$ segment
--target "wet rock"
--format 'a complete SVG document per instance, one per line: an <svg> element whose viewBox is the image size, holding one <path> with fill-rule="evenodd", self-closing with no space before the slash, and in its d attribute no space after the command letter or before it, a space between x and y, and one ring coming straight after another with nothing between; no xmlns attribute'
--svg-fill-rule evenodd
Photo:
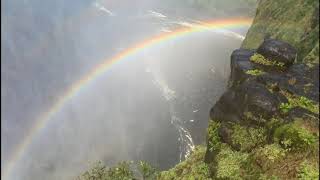
<svg viewBox="0 0 320 180"><path fill-rule="evenodd" d="M272 39L266 39L264 43L259 47L258 52L268 59L284 63L287 68L280 70L273 66L267 68L256 63L251 62L250 57L255 54L255 50L238 49L233 52L231 56L231 72L228 89L221 97L210 111L210 119L219 122L221 126L218 130L218 135L223 143L229 144L235 150L240 150L238 146L232 142L232 137L233 130L230 126L237 124L246 128L253 127L266 129L268 135L266 141L270 142L273 139L272 134L274 129L273 124L270 128L270 122L272 125L274 117L284 123L290 122L295 118L317 117L318 115L300 107L294 107L285 112L280 108L281 103L290 103L289 99L293 97L303 97L319 102L319 64L311 66L304 64L293 64L296 57L296 51L293 47L286 43ZM206 156L206 162L212 162L216 152L211 152L207 151ZM251 74L247 72L250 70L262 71L264 73Z"/></svg>
<svg viewBox="0 0 320 180"><path fill-rule="evenodd" d="M210 117L212 120L221 121L239 122L240 120L239 112L241 112L242 111L238 108L238 104L234 103L236 96L235 91L231 90L228 90L226 93L225 92L216 104L214 109L213 107L210 112Z"/></svg>
<svg viewBox="0 0 320 180"><path fill-rule="evenodd" d="M221 137L221 141L228 144L232 144L232 141L231 136L233 132L231 127L230 127L225 124L223 124L220 128L218 132L219 136Z"/></svg>
<svg viewBox="0 0 320 180"><path fill-rule="evenodd" d="M241 83L243 81L249 77L249 76L246 72L254 68L252 63L249 61L250 57L254 54L254 51L252 50L238 49L233 52L231 56L231 73L230 78L229 85L233 84L233 85Z"/></svg>
<svg viewBox="0 0 320 180"><path fill-rule="evenodd" d="M297 51L294 47L287 43L279 40L271 39L266 39L259 47L256 52L262 55L271 61L275 61L278 62L283 63L287 66L293 64L297 56Z"/></svg>
<svg viewBox="0 0 320 180"><path fill-rule="evenodd" d="M239 98L240 102L238 102L239 107L241 107L243 113L244 112L252 112L255 116L255 114L265 118L269 118L274 114L275 114L279 105L279 102L275 95L270 92L263 84L259 83L256 82L258 81L245 81L237 90L237 92L241 98Z"/></svg>
<svg viewBox="0 0 320 180"><path fill-rule="evenodd" d="M285 119L288 122L293 121L295 118L310 119L310 118L313 119L317 117L318 117L318 115L300 107L297 107L293 108L286 114Z"/></svg>

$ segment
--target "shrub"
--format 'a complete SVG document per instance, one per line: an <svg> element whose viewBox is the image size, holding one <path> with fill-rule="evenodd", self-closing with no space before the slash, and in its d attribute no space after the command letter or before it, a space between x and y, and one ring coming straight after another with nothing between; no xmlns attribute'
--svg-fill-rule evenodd
<svg viewBox="0 0 320 180"><path fill-rule="evenodd" d="M115 180L130 180L134 178L132 170L130 168L130 163L125 161L118 163L117 165L113 167L108 170L108 178Z"/></svg>
<svg viewBox="0 0 320 180"><path fill-rule="evenodd" d="M294 123L283 125L279 127L275 130L274 136L274 140L284 146L284 148L285 148L289 150L304 150L312 148L312 150L314 146L317 141L317 137L307 130L301 126L298 122L294 122Z"/></svg>
<svg viewBox="0 0 320 180"><path fill-rule="evenodd" d="M155 179L156 175L157 177L157 172L155 168L153 167L148 163L143 161L139 161L138 168L141 173L143 177L143 180L146 180L151 179L149 180Z"/></svg>
<svg viewBox="0 0 320 180"><path fill-rule="evenodd" d="M264 129L262 128L251 128L253 127L246 128L239 125L234 125L233 128L232 138L232 142L235 144L240 145L240 149L243 151L247 151L250 150L260 144L264 143L266 140L266 134Z"/></svg>
<svg viewBox="0 0 320 180"><path fill-rule="evenodd" d="M221 144L221 142L220 138L218 134L218 129L219 129L221 124L218 122L211 120L209 123L207 131L208 133L208 147L210 151L218 150Z"/></svg>
<svg viewBox="0 0 320 180"><path fill-rule="evenodd" d="M248 155L249 154L240 152L234 151L227 145L226 144L222 144L222 148L218 155L217 156L217 170L216 174L217 178L228 179L241 179L241 167L248 157Z"/></svg>
<svg viewBox="0 0 320 180"><path fill-rule="evenodd" d="M280 107L281 112L286 113L290 111L294 106L292 104L288 103L281 103L279 109Z"/></svg>
<svg viewBox="0 0 320 180"><path fill-rule="evenodd" d="M319 178L319 173L318 168L315 167L305 161L300 165L298 172L298 178L302 180L318 180Z"/></svg>
<svg viewBox="0 0 320 180"><path fill-rule="evenodd" d="M279 109L284 113L291 111L289 110L295 107L300 107L308 110L311 112L316 113L314 114L319 114L319 104L318 104L307 98L303 96L297 96L291 95L288 93L282 91L283 94L287 97L288 101L288 103L281 103Z"/></svg>
<svg viewBox="0 0 320 180"><path fill-rule="evenodd" d="M115 166L111 168L107 169L107 167L100 162L96 163L92 168L81 175L76 179L78 180L106 180L110 179L115 180L129 180L133 179L133 173L130 168L130 163L125 161L119 163Z"/></svg>
<svg viewBox="0 0 320 180"><path fill-rule="evenodd" d="M271 144L266 146L262 148L259 148L257 152L259 155L264 157L264 159L273 163L277 160L285 156L285 150L282 148L277 144Z"/></svg>
<svg viewBox="0 0 320 180"><path fill-rule="evenodd" d="M203 146L199 146L195 148L195 149L188 158L184 161L180 163L173 168L168 170L169 171L163 171L159 174L158 179L165 180L186 179L195 180L199 179L211 180L210 175L209 166L203 161L206 150L207 149Z"/></svg>

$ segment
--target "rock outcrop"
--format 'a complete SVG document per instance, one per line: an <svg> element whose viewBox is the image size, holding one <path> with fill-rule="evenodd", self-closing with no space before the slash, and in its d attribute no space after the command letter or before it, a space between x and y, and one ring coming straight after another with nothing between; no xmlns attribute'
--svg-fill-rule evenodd
<svg viewBox="0 0 320 180"><path fill-rule="evenodd" d="M291 45L287 43L282 41L278 41L273 39L266 39L260 46L257 50L257 54L258 53L270 60L273 61L280 63L282 63L285 65L292 65L297 57L297 53L296 49L291 46Z"/></svg>
<svg viewBox="0 0 320 180"><path fill-rule="evenodd" d="M211 110L210 115L210 121L208 131L207 150L205 158L205 162L215 167L212 172L214 177L219 178L232 178L232 176L228 176L223 172L222 161L225 163L225 159L221 158L221 152L227 149L242 154L248 158L255 159L257 151L272 145L277 146L279 151L287 152L287 157L297 152L306 156L295 160L301 163L309 152L308 148L314 150L319 148L314 144L319 137L319 131L318 127L319 121L319 65L310 66L300 63L293 64L298 52L290 44L274 39L267 39L255 50L239 49L234 51L231 56L231 72L229 88L222 96ZM264 168L264 161L258 163L250 161L247 159L240 163L238 171L248 175L252 175L243 168L242 163L252 163L256 165L255 170L261 172L266 171L283 178L296 178L298 173L297 170L286 176L282 173L274 170ZM303 138L292 134L306 133L310 138L310 142L303 144ZM286 132L282 132L281 128L294 126L296 129L291 129ZM278 163L287 163L283 158ZM234 171L229 173L238 174ZM311 158L316 159L316 155ZM289 171L284 170L285 174ZM290 142L288 146L286 141Z"/></svg>

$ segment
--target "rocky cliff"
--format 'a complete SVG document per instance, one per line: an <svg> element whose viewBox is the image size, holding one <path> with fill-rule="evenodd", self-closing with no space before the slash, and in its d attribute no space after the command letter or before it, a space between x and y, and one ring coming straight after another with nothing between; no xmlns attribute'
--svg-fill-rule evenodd
<svg viewBox="0 0 320 180"><path fill-rule="evenodd" d="M205 160L212 167L211 172L214 178L231 178L250 179L269 178L292 179L303 177L310 179L317 178L319 144L318 146L319 132L319 65L309 66L303 63L294 63L298 52L288 43L272 39L266 39L257 50L239 49L234 51L231 56L231 68L230 87L217 102L210 112L210 121L208 131L207 149ZM305 165L309 168L304 173Z"/></svg>
<svg viewBox="0 0 320 180"><path fill-rule="evenodd" d="M319 2L314 0L260 0L254 21L246 36L241 48L234 51L231 56L231 72L228 89L217 102L211 110L207 138L206 152L197 149L187 161L179 164L174 168L161 173L159 179L191 178L200 179L318 179L319 157L319 37ZM206 165L202 165L200 169L196 167L201 161L203 155Z"/></svg>
<svg viewBox="0 0 320 180"><path fill-rule="evenodd" d="M319 175L318 171L319 165L318 155L319 151L319 26L318 18L319 14L319 2L310 0L286 0L282 1L272 0L260 0L253 24L249 30L243 43L241 49L235 50L231 56L231 71L229 88L222 96L211 110L207 138L207 146L205 161L209 166L212 179L318 179Z"/></svg>
<svg viewBox="0 0 320 180"><path fill-rule="evenodd" d="M231 72L229 88L217 102L211 110L207 138L207 148L200 147L185 161L179 164L173 169L160 173L159 179L278 179L319 179L319 155L319 64L308 65L304 63L295 63L298 51L292 46L286 42L268 38L256 49L236 49L231 56Z"/></svg>

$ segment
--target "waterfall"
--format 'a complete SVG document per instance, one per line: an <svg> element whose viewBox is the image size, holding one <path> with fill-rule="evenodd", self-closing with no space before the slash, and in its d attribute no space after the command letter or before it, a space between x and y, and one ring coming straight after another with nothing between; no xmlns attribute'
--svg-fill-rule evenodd
<svg viewBox="0 0 320 180"><path fill-rule="evenodd" d="M178 114L175 107L175 103L178 99L178 97L175 91L171 89L170 88L163 78L162 78L160 70L159 70L155 68L150 68L150 64L146 71L150 73L152 76L153 82L159 89L162 94L163 97L167 102L169 106L170 113L171 119L170 118L171 123L177 130L179 134L179 136L178 140L180 144L180 153L179 158L180 162L184 159L188 157L193 150L195 146L192 137L190 133L184 125L184 123L182 119L178 117Z"/></svg>

